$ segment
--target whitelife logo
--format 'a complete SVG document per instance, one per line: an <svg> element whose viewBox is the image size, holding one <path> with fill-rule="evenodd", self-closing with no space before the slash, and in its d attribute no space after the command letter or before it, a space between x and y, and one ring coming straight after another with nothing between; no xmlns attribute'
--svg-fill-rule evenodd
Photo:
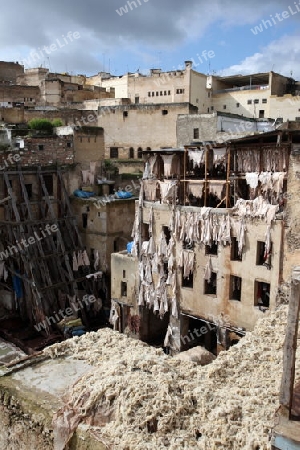
<svg viewBox="0 0 300 450"><path fill-rule="evenodd" d="M58 228L56 224L51 225L47 224L44 230L40 227L41 235L40 237L36 231L34 232L34 236L29 237L26 241L26 239L21 239L21 242L17 240L15 245L10 246L5 250L1 252L0 253L0 260L3 260L2 261L10 256L14 255L13 251L16 254L21 251L38 242L50 235L50 234L58 231Z"/></svg>

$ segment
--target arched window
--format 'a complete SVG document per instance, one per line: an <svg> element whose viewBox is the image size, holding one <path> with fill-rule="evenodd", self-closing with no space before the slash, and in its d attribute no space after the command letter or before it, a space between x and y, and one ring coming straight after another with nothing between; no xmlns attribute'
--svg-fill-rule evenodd
<svg viewBox="0 0 300 450"><path fill-rule="evenodd" d="M146 149L147 151L151 151L151 147L147 147Z"/></svg>
<svg viewBox="0 0 300 450"><path fill-rule="evenodd" d="M140 160L142 157L142 152L143 150L140 146L137 151L137 156Z"/></svg>
<svg viewBox="0 0 300 450"><path fill-rule="evenodd" d="M129 159L133 159L134 157L134 148L132 147L130 147L129 152Z"/></svg>

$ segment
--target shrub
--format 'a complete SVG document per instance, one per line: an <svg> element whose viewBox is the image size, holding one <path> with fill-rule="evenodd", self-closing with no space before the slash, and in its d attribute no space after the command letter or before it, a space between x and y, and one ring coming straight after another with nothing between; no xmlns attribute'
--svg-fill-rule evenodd
<svg viewBox="0 0 300 450"><path fill-rule="evenodd" d="M41 119L37 118L39 119L33 119L28 122L28 124L29 128L34 130L45 131L51 133L53 132L53 125L50 120L46 119Z"/></svg>
<svg viewBox="0 0 300 450"><path fill-rule="evenodd" d="M53 120L52 123L53 127L59 127L63 126L63 123L61 119L57 118Z"/></svg>

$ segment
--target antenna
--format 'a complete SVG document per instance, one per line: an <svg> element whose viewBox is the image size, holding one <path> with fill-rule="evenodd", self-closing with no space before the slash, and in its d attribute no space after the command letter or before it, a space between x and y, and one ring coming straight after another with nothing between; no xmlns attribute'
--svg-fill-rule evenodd
<svg viewBox="0 0 300 450"><path fill-rule="evenodd" d="M52 72L50 61L50 57L48 55L47 60L48 58L49 67L49 71Z"/></svg>

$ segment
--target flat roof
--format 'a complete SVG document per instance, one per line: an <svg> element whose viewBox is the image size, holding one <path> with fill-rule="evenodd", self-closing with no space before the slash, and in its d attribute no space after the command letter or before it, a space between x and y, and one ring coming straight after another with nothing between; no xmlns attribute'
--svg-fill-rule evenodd
<svg viewBox="0 0 300 450"><path fill-rule="evenodd" d="M239 86L241 87L245 85L250 85L250 79L252 85L258 85L269 84L269 73L267 72L268 73L263 73L244 75L237 75L222 77L218 77L218 80L230 85Z"/></svg>

